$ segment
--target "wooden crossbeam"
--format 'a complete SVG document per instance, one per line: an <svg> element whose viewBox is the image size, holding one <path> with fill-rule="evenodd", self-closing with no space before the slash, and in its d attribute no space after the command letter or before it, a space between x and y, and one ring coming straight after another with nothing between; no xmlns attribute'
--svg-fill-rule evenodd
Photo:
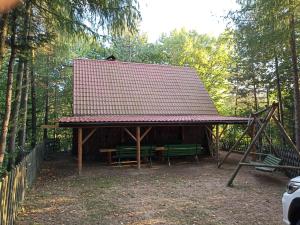
<svg viewBox="0 0 300 225"><path fill-rule="evenodd" d="M149 127L144 133L141 137L140 140L141 142L145 136L149 133L152 128L153 127Z"/></svg>
<svg viewBox="0 0 300 225"><path fill-rule="evenodd" d="M82 144L85 144L88 139L96 132L97 128L95 128L83 139Z"/></svg>
<svg viewBox="0 0 300 225"><path fill-rule="evenodd" d="M135 141L137 141L136 137L126 128L124 128L124 129L129 136Z"/></svg>

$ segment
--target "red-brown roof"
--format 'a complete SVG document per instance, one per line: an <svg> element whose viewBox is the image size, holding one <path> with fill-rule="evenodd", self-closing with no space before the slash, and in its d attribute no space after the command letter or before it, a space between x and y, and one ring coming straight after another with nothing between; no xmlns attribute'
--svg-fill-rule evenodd
<svg viewBox="0 0 300 225"><path fill-rule="evenodd" d="M74 106L73 110L74 116L82 116L117 115L218 115L216 109L195 70L187 67L181 67L166 65L144 64L115 61L78 59L74 61L74 73L73 100Z"/></svg>
<svg viewBox="0 0 300 225"><path fill-rule="evenodd" d="M124 124L168 124L173 123L180 124L204 124L202 123L211 124L209 123L215 124L220 123L224 124L229 123L248 123L248 118L211 115L111 115L109 116L89 116L67 117L63 118L59 121L61 126L68 125L72 124L74 126L84 124L91 124L108 125L119 124L117 125Z"/></svg>
<svg viewBox="0 0 300 225"><path fill-rule="evenodd" d="M120 124L146 124L150 123L163 124L175 123L179 124L202 123L246 123L248 118L225 117L219 116L213 103L194 69L167 65L146 64L115 61L78 59L74 61L73 74L73 117L68 117L62 118L59 122L61 126L73 126L87 124L103 124L107 125Z"/></svg>

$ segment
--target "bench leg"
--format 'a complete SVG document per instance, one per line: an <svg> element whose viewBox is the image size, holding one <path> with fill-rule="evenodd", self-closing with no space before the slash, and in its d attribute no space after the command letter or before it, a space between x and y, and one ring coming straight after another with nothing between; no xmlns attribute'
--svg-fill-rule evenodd
<svg viewBox="0 0 300 225"><path fill-rule="evenodd" d="M150 167L152 167L152 159L150 155L149 159Z"/></svg>
<svg viewBox="0 0 300 225"><path fill-rule="evenodd" d="M170 167L171 166L170 159L168 156L168 166Z"/></svg>
<svg viewBox="0 0 300 225"><path fill-rule="evenodd" d="M198 155L195 155L196 162L199 163L199 160Z"/></svg>

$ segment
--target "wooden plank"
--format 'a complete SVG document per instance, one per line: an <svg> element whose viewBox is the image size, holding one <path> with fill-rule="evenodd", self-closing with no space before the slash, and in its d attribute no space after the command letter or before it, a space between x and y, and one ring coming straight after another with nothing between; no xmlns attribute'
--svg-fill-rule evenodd
<svg viewBox="0 0 300 225"><path fill-rule="evenodd" d="M137 141L135 136L126 128L124 128L124 129L129 136L135 141Z"/></svg>
<svg viewBox="0 0 300 225"><path fill-rule="evenodd" d="M82 141L82 128L78 128L78 174L81 175L82 169L82 146L83 148Z"/></svg>
<svg viewBox="0 0 300 225"><path fill-rule="evenodd" d="M140 140L141 142L145 136L149 133L152 128L153 127L149 127L144 133L141 137Z"/></svg>
<svg viewBox="0 0 300 225"><path fill-rule="evenodd" d="M140 143L141 139L140 132L140 127L138 127L140 126L136 127L136 144L137 156L136 154L137 160L137 168L140 169L141 165L141 159L140 154L141 154L140 152L141 148Z"/></svg>
<svg viewBox="0 0 300 225"><path fill-rule="evenodd" d="M260 163L252 163L242 162L241 165L244 166L249 166L262 167L275 168L290 169L300 169L300 167L295 166L281 165L272 165Z"/></svg>
<svg viewBox="0 0 300 225"><path fill-rule="evenodd" d="M97 128L94 128L84 139L82 144L85 144L88 139L97 131Z"/></svg>

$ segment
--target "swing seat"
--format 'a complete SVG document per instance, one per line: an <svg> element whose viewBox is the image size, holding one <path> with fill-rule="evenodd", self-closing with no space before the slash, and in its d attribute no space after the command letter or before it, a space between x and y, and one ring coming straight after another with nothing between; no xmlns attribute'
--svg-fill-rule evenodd
<svg viewBox="0 0 300 225"><path fill-rule="evenodd" d="M262 164L268 165L265 167L263 166L256 166L255 169L260 171L267 172L274 172L276 169L276 167L266 167L268 166L279 166L282 160L281 159L276 157L273 155L270 154L266 156L262 162Z"/></svg>

